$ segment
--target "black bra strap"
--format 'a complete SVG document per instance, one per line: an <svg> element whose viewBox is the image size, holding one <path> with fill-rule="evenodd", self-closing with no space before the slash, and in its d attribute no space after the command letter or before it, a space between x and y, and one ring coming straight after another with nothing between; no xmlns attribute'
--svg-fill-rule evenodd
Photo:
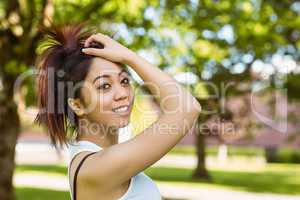
<svg viewBox="0 0 300 200"><path fill-rule="evenodd" d="M73 180L73 197L74 199L72 200L76 200L76 185L78 173L85 159L91 155L96 153L98 152L93 152L91 153L90 153L84 156L84 157L80 162L77 168L76 169L75 174Z"/></svg>

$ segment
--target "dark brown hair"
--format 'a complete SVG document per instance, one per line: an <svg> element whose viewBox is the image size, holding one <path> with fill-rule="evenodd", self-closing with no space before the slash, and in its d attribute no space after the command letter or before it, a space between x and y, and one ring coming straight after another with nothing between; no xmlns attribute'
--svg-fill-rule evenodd
<svg viewBox="0 0 300 200"><path fill-rule="evenodd" d="M38 113L35 119L35 123L45 125L48 130L52 144L57 148L58 146L63 147L63 145L68 143L68 132L69 130L73 136L74 131L78 128L78 119L76 115L69 106L67 102L68 98L80 98L80 89L74 90L74 87L69 87L70 85L74 86L84 80L89 70L93 56L85 55L81 50L84 45L84 41L92 34L90 31L84 30L85 26L85 22L77 25L72 24L64 25L52 25L48 28L42 30L45 35L44 47L45 48L37 60L39 72L37 82L38 107L39 109ZM99 48L103 48L103 45L99 44L93 44L93 47Z"/></svg>

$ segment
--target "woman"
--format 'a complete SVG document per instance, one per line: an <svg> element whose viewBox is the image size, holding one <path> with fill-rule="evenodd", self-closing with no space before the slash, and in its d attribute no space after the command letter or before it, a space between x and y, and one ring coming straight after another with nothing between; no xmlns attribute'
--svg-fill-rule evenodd
<svg viewBox="0 0 300 200"><path fill-rule="evenodd" d="M161 198L158 188L155 184L143 171L161 158L175 146L194 124L200 112L201 108L196 99L169 75L140 57L136 53L120 44L108 36L100 33L92 34L83 30L84 25L68 25L66 26L53 26L47 30L46 34L50 40L48 47L41 56L40 65L40 73L38 79L38 93L39 111L36 121L47 126L52 142L56 146L66 144L70 145L71 159L68 170L71 189L70 193L73 200L113 199L132 200L156 200ZM130 82L130 78L125 65L130 66L144 81L151 92L157 99L162 109L162 113L156 122L135 137L125 142L118 144L118 129L128 125L134 101L134 92ZM74 131L70 136L70 126Z"/></svg>

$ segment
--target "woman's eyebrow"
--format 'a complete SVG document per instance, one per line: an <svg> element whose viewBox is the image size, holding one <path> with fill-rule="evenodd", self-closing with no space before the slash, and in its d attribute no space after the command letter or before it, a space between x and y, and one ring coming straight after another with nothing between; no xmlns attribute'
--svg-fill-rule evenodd
<svg viewBox="0 0 300 200"><path fill-rule="evenodd" d="M99 79L102 78L108 78L111 76L107 74L105 74L103 75L97 76L93 81L93 83ZM127 73L127 75L129 75L128 71L124 69L123 69L118 73L119 77L122 73Z"/></svg>

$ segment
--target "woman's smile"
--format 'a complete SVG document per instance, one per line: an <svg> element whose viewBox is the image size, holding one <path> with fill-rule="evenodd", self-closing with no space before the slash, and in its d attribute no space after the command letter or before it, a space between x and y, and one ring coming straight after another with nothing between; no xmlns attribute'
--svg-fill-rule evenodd
<svg viewBox="0 0 300 200"><path fill-rule="evenodd" d="M124 116L128 116L131 112L132 104L128 104L130 105L126 105L122 106L112 109L113 112L118 115Z"/></svg>

